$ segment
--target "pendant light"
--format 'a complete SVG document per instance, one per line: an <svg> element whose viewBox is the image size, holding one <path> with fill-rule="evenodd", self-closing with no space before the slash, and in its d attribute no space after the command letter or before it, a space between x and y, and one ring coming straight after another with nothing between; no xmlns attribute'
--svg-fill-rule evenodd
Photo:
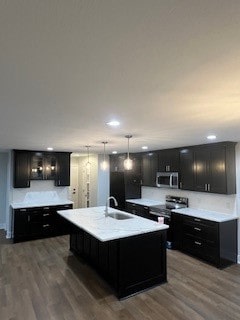
<svg viewBox="0 0 240 320"><path fill-rule="evenodd" d="M106 145L108 142L102 142L102 143L104 146L104 156L103 160L100 165L101 169L104 171L108 169L108 162L106 160L106 153L105 149Z"/></svg>
<svg viewBox="0 0 240 320"><path fill-rule="evenodd" d="M127 157L124 161L124 166L125 170L131 170L133 166L133 162L129 157L129 141L131 137L132 139L132 135L127 135L124 137L128 139L128 148Z"/></svg>
<svg viewBox="0 0 240 320"><path fill-rule="evenodd" d="M86 166L89 170L91 165L91 164L89 160L89 150L90 146L88 145L86 146L87 150L87 161Z"/></svg>

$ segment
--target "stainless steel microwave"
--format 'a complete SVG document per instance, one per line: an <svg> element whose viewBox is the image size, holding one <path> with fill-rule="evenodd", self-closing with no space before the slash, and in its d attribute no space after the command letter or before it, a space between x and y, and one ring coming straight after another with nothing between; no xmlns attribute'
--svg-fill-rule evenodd
<svg viewBox="0 0 240 320"><path fill-rule="evenodd" d="M179 188L178 183L178 172L157 172L156 177L156 185L157 187L170 188L178 189Z"/></svg>

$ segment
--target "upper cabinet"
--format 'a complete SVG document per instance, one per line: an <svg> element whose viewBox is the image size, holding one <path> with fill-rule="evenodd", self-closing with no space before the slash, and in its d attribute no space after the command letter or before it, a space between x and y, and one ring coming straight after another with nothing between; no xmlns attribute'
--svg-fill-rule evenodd
<svg viewBox="0 0 240 320"><path fill-rule="evenodd" d="M156 151L152 151L154 152L147 152L142 154L142 184L143 186L156 187L156 174L158 170L158 152Z"/></svg>
<svg viewBox="0 0 240 320"><path fill-rule="evenodd" d="M179 170L179 149L167 149L163 150L160 150L158 153L158 171L161 172L178 172Z"/></svg>
<svg viewBox="0 0 240 320"><path fill-rule="evenodd" d="M13 187L16 188L26 188L30 187L30 175L31 171L30 170L31 152L27 151L18 150L14 150L13 154L14 160L14 172Z"/></svg>
<svg viewBox="0 0 240 320"><path fill-rule="evenodd" d="M56 174L55 185L58 186L70 186L70 154L72 153L62 152L58 152L60 153L56 153L57 162L56 163Z"/></svg>
<svg viewBox="0 0 240 320"><path fill-rule="evenodd" d="M14 182L13 184L14 188L23 188L30 187L30 180L55 180L55 186L70 186L70 153L66 152L54 152L34 151L30 151L14 150Z"/></svg>
<svg viewBox="0 0 240 320"><path fill-rule="evenodd" d="M188 147L184 148L180 148L179 151L180 164L179 177L179 187L184 190L195 190L195 182L194 161L194 149L191 147Z"/></svg>
<svg viewBox="0 0 240 320"><path fill-rule="evenodd" d="M196 147L195 146L194 153L195 181L195 191L202 191L214 193L227 194L232 194L236 193L236 177L235 154L235 143L231 142L224 142L226 143L212 144Z"/></svg>
<svg viewBox="0 0 240 320"><path fill-rule="evenodd" d="M31 158L31 180L55 180L56 176L56 157L54 153L37 152L33 152Z"/></svg>

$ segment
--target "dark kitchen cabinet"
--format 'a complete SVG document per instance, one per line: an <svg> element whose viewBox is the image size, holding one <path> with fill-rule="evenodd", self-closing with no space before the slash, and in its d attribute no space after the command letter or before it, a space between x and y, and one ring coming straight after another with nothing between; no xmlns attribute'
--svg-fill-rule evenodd
<svg viewBox="0 0 240 320"><path fill-rule="evenodd" d="M126 204L126 211L132 214L148 219L153 220L151 215L149 213L149 208L150 207L137 204L127 201Z"/></svg>
<svg viewBox="0 0 240 320"><path fill-rule="evenodd" d="M141 198L141 156L138 154L134 154L130 157L133 161L133 170L128 170L120 171L122 170L114 171L110 171L110 195L115 197L118 202L118 207L121 211L125 209L125 203L126 199L132 199ZM115 168L119 168L122 164L117 165L115 156L110 156L110 168L114 169ZM122 157L118 156L118 160L121 161L126 158L126 156Z"/></svg>
<svg viewBox="0 0 240 320"><path fill-rule="evenodd" d="M14 172L13 176L14 178L13 183L13 187L16 188L29 188L30 186L30 166L31 154L29 151L15 150L13 151L14 165Z"/></svg>
<svg viewBox="0 0 240 320"><path fill-rule="evenodd" d="M195 181L194 162L194 149L190 147L185 147L187 148L182 148L179 150L180 162L180 168L179 183L180 189L187 190L195 190Z"/></svg>
<svg viewBox="0 0 240 320"><path fill-rule="evenodd" d="M192 216L183 215L176 213L172 213L172 224L174 247L175 248L199 258L216 266L222 268L237 262L237 219L229 220L230 221L217 222Z"/></svg>
<svg viewBox="0 0 240 320"><path fill-rule="evenodd" d="M198 191L202 191L214 193L227 194L232 194L236 193L235 152L235 143L231 142L225 142L227 143L210 144L208 145L198 146L194 148L194 157L195 179L195 186L194 190Z"/></svg>
<svg viewBox="0 0 240 320"><path fill-rule="evenodd" d="M13 184L14 188L23 188L30 187L30 180L55 180L55 186L70 186L70 152L50 152L38 151L14 150L13 154L14 158L14 173L13 175L14 179Z"/></svg>
<svg viewBox="0 0 240 320"><path fill-rule="evenodd" d="M143 186L156 187L156 174L158 170L158 153L153 151L153 152L142 153L142 184Z"/></svg>
<svg viewBox="0 0 240 320"><path fill-rule="evenodd" d="M179 149L167 149L163 150L160 150L158 153L158 171L161 172L178 172L179 170Z"/></svg>
<svg viewBox="0 0 240 320"><path fill-rule="evenodd" d="M94 267L101 274L114 290L119 298L123 298L166 281L166 230L159 231L103 242L100 241L80 228L73 226L70 236L70 249L73 253L78 255Z"/></svg>
<svg viewBox="0 0 240 320"><path fill-rule="evenodd" d="M54 153L38 152L32 152L31 161L31 180L55 180L56 178L56 157Z"/></svg>
<svg viewBox="0 0 240 320"><path fill-rule="evenodd" d="M56 176L55 185L58 186L70 186L70 154L72 153L64 152L62 153L60 152L55 154L57 159L56 164Z"/></svg>
<svg viewBox="0 0 240 320"><path fill-rule="evenodd" d="M65 204L67 205L55 206L50 206L27 208L13 209L13 234L14 242L18 242L28 240L41 238L55 236L70 233L69 223L59 215L57 213L58 210L66 210L72 208L72 204Z"/></svg>
<svg viewBox="0 0 240 320"><path fill-rule="evenodd" d="M117 154L115 155L110 155L110 172L124 172L124 161L126 158L126 154Z"/></svg>

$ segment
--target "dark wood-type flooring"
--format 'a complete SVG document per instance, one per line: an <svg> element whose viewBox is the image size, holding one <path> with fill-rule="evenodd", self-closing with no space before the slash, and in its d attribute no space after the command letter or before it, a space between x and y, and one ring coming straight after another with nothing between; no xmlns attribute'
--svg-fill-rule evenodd
<svg viewBox="0 0 240 320"><path fill-rule="evenodd" d="M215 319L217 320L240 319L240 265L233 265L223 270L219 270L205 263L176 251L168 251L168 282L162 285L121 301L117 300L109 286L97 275L95 271L82 261L74 256L69 250L69 236L58 237L15 244L0 243L0 320L7 320L84 320L189 320Z"/></svg>

